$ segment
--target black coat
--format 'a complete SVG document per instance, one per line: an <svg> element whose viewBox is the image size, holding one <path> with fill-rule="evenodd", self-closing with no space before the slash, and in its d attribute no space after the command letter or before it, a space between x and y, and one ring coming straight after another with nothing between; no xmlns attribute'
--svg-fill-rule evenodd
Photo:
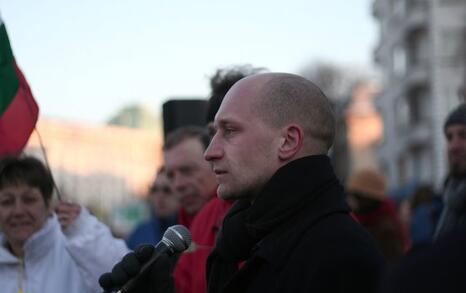
<svg viewBox="0 0 466 293"><path fill-rule="evenodd" d="M270 232L256 243L250 255L239 271L235 273L227 284L221 286L223 293L256 292L375 292L384 266L382 255L377 249L374 241L364 228L352 219L345 202L343 189L336 179L327 156L313 156L295 161L280 169L263 190L267 195L262 198L270 198L275 205L273 198L281 201L298 196L302 197L301 206L297 212L274 226ZM208 269L208 282L216 282L215 272ZM253 204L260 204L260 199ZM289 190L285 195L284 190Z"/></svg>
<svg viewBox="0 0 466 293"><path fill-rule="evenodd" d="M463 231L455 231L443 237L430 246L420 247L414 251L410 251L392 271L388 275L384 281L380 293L405 293L418 292L427 293L448 292L448 293L457 292L466 293L466 233Z"/></svg>

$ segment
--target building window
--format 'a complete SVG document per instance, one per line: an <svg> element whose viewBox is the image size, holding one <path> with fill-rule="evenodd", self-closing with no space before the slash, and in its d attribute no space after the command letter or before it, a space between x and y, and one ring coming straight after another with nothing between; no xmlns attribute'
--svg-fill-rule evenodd
<svg viewBox="0 0 466 293"><path fill-rule="evenodd" d="M406 72L406 53L403 47L396 47L393 51L393 71L395 75L400 76L404 76Z"/></svg>
<svg viewBox="0 0 466 293"><path fill-rule="evenodd" d="M413 148L411 152L412 164L412 175L411 177L419 177L417 178L414 179L419 179L420 178L423 171L422 168L422 152L423 152L422 148Z"/></svg>
<svg viewBox="0 0 466 293"><path fill-rule="evenodd" d="M401 97L397 99L395 106L395 110L396 124L399 129L403 129L407 127L409 124L409 110L410 112L409 105L405 97Z"/></svg>
<svg viewBox="0 0 466 293"><path fill-rule="evenodd" d="M409 117L409 123L412 125L416 125L423 122L427 120L430 110L429 112L430 99L427 87L418 87L409 91L408 95Z"/></svg>
<svg viewBox="0 0 466 293"><path fill-rule="evenodd" d="M406 184L407 180L407 161L405 157L406 156L400 156L398 159L397 165L398 173L398 185L400 186Z"/></svg>
<svg viewBox="0 0 466 293"><path fill-rule="evenodd" d="M466 56L464 52L465 48L463 32L461 29L446 29L442 31L441 36L442 51L441 54L444 58L444 61L447 61L448 63L460 61Z"/></svg>
<svg viewBox="0 0 466 293"><path fill-rule="evenodd" d="M440 3L443 5L459 4L461 3L462 5L464 2L464 0L440 0Z"/></svg>
<svg viewBox="0 0 466 293"><path fill-rule="evenodd" d="M423 10L427 9L428 1L422 0L408 0L406 3L406 10Z"/></svg>
<svg viewBox="0 0 466 293"><path fill-rule="evenodd" d="M405 15L406 5L406 4L405 0L396 0L394 4L394 10L398 15L403 16Z"/></svg>
<svg viewBox="0 0 466 293"><path fill-rule="evenodd" d="M407 36L408 51L408 55L407 57L409 61L409 65L413 66L417 66L427 61L428 59L428 51L429 47L427 31L423 29L419 29L414 31Z"/></svg>

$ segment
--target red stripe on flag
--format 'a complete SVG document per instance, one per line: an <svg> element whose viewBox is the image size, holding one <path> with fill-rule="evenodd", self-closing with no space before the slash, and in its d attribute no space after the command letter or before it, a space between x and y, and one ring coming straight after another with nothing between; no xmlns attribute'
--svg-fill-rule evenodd
<svg viewBox="0 0 466 293"><path fill-rule="evenodd" d="M0 155L11 154L16 154L22 151L26 144L37 122L39 109L37 104L33 97L31 90L25 78L15 62L14 64L15 70L19 80L19 87L13 99L0 118Z"/></svg>

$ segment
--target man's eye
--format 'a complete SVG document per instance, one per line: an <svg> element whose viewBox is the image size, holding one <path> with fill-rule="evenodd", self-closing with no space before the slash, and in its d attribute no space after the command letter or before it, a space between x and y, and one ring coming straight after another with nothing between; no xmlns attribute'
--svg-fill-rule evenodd
<svg viewBox="0 0 466 293"><path fill-rule="evenodd" d="M179 170L182 175L184 175L188 176L192 174L194 168L186 166L184 166L179 169Z"/></svg>
<svg viewBox="0 0 466 293"><path fill-rule="evenodd" d="M166 175L169 180L173 180L174 176L174 173L172 172L167 172Z"/></svg>
<svg viewBox="0 0 466 293"><path fill-rule="evenodd" d="M7 207L12 205L14 201L11 199L2 199L4 200L0 200L0 206Z"/></svg>
<svg viewBox="0 0 466 293"><path fill-rule="evenodd" d="M224 131L225 135L229 135L233 133L235 130L236 129L230 128L225 128Z"/></svg>

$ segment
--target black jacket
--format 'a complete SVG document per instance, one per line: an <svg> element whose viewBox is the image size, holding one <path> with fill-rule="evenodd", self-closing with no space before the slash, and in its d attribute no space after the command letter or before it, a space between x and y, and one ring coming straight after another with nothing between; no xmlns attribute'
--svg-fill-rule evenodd
<svg viewBox="0 0 466 293"><path fill-rule="evenodd" d="M209 293L269 292L375 292L383 269L383 259L372 238L349 214L349 210L344 200L344 191L335 176L327 156L311 156L291 162L277 171L251 206L239 212L245 228L242 235L255 240L241 268L225 279L221 267L215 265L221 257L223 244L222 237L229 238L227 234L231 229L222 230L216 248L209 258L207 268ZM225 219L224 227L229 220L236 216L228 214ZM241 242L242 236L236 235L233 241ZM235 206L230 213L235 214Z"/></svg>

